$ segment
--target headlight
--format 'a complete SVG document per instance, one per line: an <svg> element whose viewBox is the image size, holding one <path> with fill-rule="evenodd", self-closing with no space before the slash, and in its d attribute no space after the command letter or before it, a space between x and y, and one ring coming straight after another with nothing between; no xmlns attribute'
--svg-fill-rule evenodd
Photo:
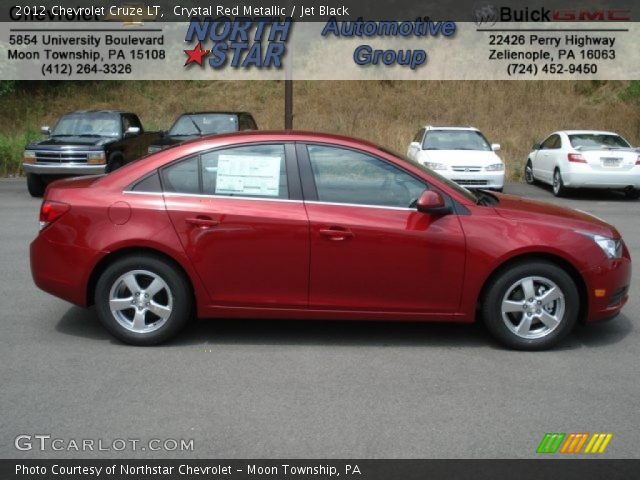
<svg viewBox="0 0 640 480"><path fill-rule="evenodd" d="M447 165L440 163L426 161L424 164L427 167L433 170L446 170L448 169Z"/></svg>
<svg viewBox="0 0 640 480"><path fill-rule="evenodd" d="M492 164L485 167L485 170L488 171L504 171L504 164L502 163L495 163L497 164Z"/></svg>
<svg viewBox="0 0 640 480"><path fill-rule="evenodd" d="M613 259L622 258L623 244L621 239L616 240L611 238L600 235L590 234L584 234L593 239L595 243L599 246L608 258Z"/></svg>
<svg viewBox="0 0 640 480"><path fill-rule="evenodd" d="M106 159L105 154L104 152L90 152L87 156L87 163L89 164L98 165L106 163Z"/></svg>
<svg viewBox="0 0 640 480"><path fill-rule="evenodd" d="M163 149L161 146L153 145L148 147L148 154L152 154L162 150Z"/></svg>
<svg viewBox="0 0 640 480"><path fill-rule="evenodd" d="M32 164L36 162L36 156L34 151L25 150L23 156L23 162L28 164Z"/></svg>

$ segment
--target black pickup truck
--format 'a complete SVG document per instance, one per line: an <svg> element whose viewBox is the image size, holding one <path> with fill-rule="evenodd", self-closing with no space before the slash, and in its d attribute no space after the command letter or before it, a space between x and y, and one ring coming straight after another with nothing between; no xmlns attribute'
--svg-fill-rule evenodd
<svg viewBox="0 0 640 480"><path fill-rule="evenodd" d="M112 110L94 110L92 111L78 111L63 115L52 130L47 127L42 127L42 133L49 135L47 139L27 145L24 154L23 169L27 176L27 184L29 192L32 196L42 196L47 183L55 179L64 177L107 173L146 154L149 146L160 139L160 132L145 132L137 115L127 112Z"/></svg>
<svg viewBox="0 0 640 480"><path fill-rule="evenodd" d="M184 113L178 117L168 132L162 134L161 139L149 146L148 152L153 153L194 138L237 131L255 130L259 129L252 115L248 112L226 111L208 111L206 112L196 112Z"/></svg>

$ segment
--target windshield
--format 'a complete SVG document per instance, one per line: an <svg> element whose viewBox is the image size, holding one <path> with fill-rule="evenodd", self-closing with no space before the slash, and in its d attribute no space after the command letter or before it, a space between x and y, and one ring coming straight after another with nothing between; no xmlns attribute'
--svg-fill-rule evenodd
<svg viewBox="0 0 640 480"><path fill-rule="evenodd" d="M217 134L238 131L238 119L237 115L223 114L193 114L180 116L170 130L168 135L179 136L198 136L212 134Z"/></svg>
<svg viewBox="0 0 640 480"><path fill-rule="evenodd" d="M451 188L458 192L471 201L475 203L479 203L479 198L476 194L439 174L427 167L401 154L383 147L377 147L382 151L388 154L390 154L418 168L426 173L430 176L446 184Z"/></svg>
<svg viewBox="0 0 640 480"><path fill-rule="evenodd" d="M423 150L466 150L491 151L491 146L485 138L480 132L473 130L446 130L431 130L427 132L423 144Z"/></svg>
<svg viewBox="0 0 640 480"><path fill-rule="evenodd" d="M572 147L577 148L600 148L604 147L609 148L630 148L630 144L624 139L618 135L606 134L574 134L569 136Z"/></svg>
<svg viewBox="0 0 640 480"><path fill-rule="evenodd" d="M58 122L52 132L52 136L79 136L120 137L121 129L120 115L106 112L95 112L93 113L79 113L64 115Z"/></svg>

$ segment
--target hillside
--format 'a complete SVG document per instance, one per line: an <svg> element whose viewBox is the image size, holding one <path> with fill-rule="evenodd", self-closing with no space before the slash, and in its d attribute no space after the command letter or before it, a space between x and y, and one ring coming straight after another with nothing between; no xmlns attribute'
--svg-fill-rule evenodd
<svg viewBox="0 0 640 480"><path fill-rule="evenodd" d="M426 124L445 125L471 125L480 128L491 142L503 145L501 155L507 164L510 179L520 179L524 161L531 145L553 130L571 128L616 130L635 145L640 145L640 108L637 82L524 82L441 81L421 82L323 82L301 81L294 84L295 129L335 132L368 139L404 153L408 143L419 127ZM161 82L18 82L15 90L2 96L2 110L0 114L0 175L19 174L23 146L29 138L38 138L40 125L52 125L62 113L78 109L115 108L132 110L140 115L146 127L152 129L167 129L179 113L192 110L238 109L251 111L262 129L280 129L283 125L283 82L227 82L223 81Z"/></svg>

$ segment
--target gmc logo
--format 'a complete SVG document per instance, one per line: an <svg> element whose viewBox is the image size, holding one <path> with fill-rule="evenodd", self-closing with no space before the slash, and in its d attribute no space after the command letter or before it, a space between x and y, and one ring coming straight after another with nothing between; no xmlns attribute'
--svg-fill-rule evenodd
<svg viewBox="0 0 640 480"><path fill-rule="evenodd" d="M556 21L631 21L631 11L628 9L595 9L593 10L563 9L553 11L553 20Z"/></svg>

